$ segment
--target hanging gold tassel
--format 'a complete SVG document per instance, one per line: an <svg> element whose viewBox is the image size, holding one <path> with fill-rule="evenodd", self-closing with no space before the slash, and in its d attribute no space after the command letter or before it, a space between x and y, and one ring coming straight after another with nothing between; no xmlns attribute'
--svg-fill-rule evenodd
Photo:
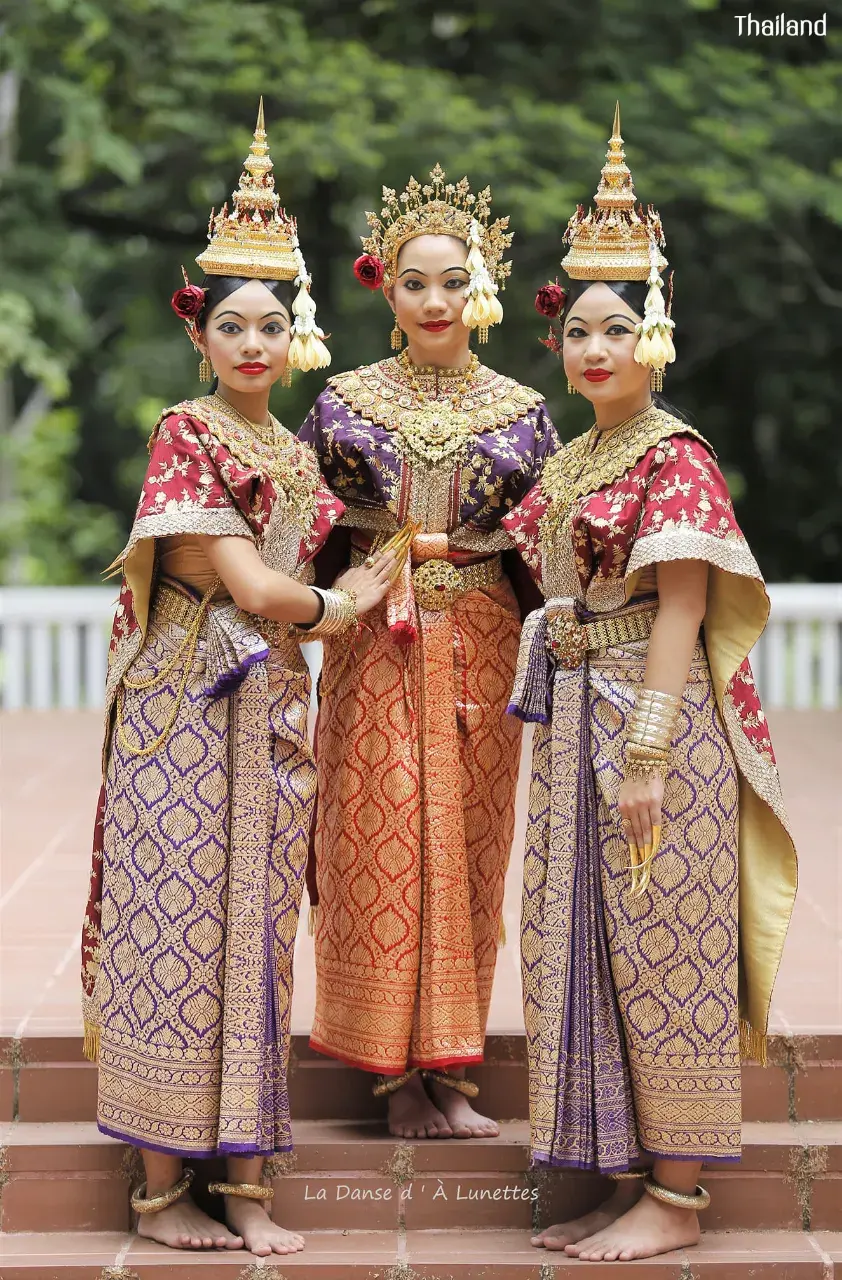
<svg viewBox="0 0 842 1280"><path fill-rule="evenodd" d="M574 395L579 394L577 390L568 377L567 384L567 389L568 395Z"/></svg>
<svg viewBox="0 0 842 1280"><path fill-rule="evenodd" d="M663 390L664 374L663 369L656 368L652 368L650 372L650 388L652 392L659 393Z"/></svg>
<svg viewBox="0 0 842 1280"><path fill-rule="evenodd" d="M203 355L199 366L199 377L200 381L208 383L213 380L214 375L212 366L206 355Z"/></svg>
<svg viewBox="0 0 842 1280"><path fill-rule="evenodd" d="M498 949L502 949L506 946L507 938L505 922L501 914L498 936Z"/></svg>
<svg viewBox="0 0 842 1280"><path fill-rule="evenodd" d="M292 372L288 364L284 367L284 370L280 380L282 387L289 388L292 384Z"/></svg>
<svg viewBox="0 0 842 1280"><path fill-rule="evenodd" d="M478 340L480 344L485 344L488 340L489 330L488 326L480 326L478 330Z"/></svg>
<svg viewBox="0 0 842 1280"><path fill-rule="evenodd" d="M396 319L395 323L390 335L391 349L396 352L402 350L403 340L403 333Z"/></svg>
<svg viewBox="0 0 842 1280"><path fill-rule="evenodd" d="M96 1063L99 1057L100 1043L100 1030L99 1026L85 1020L83 1026L83 1055L85 1059L91 1062Z"/></svg>
<svg viewBox="0 0 842 1280"><path fill-rule="evenodd" d="M741 1019L739 1026L739 1046L741 1059L755 1061L764 1067L768 1065L767 1054L767 1038L766 1034L753 1028L748 1021Z"/></svg>
<svg viewBox="0 0 842 1280"><path fill-rule="evenodd" d="M314 937L316 932L317 906L311 904L308 914L307 933L309 937Z"/></svg>

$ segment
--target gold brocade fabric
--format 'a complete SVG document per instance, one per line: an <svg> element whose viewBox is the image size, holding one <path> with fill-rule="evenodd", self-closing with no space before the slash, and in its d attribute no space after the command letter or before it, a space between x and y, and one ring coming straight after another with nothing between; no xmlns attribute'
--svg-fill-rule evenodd
<svg viewBox="0 0 842 1280"><path fill-rule="evenodd" d="M678 720L664 795L664 840L653 866L651 887L639 901L629 898L629 854L616 801L622 779L625 723L644 678L647 643L640 642L591 654L584 693L589 711L592 766L596 782L598 840L606 933L615 997L621 1018L633 1096L637 1141L644 1151L673 1159L737 1160L740 1153L740 1036L738 1006L738 783L735 762L718 708L703 645L695 650ZM578 1166L583 1158L576 1126L559 1125L558 1062L569 1017L571 950L582 945L572 935L574 881L577 859L577 778L581 765L578 740L580 689L579 676L559 671L554 683L552 723L536 726L522 912L522 974L529 1055L532 1146L536 1157L551 1164ZM612 1080L598 1072L593 1091L610 1139L619 1137L611 1128ZM582 1069L599 1062L601 1044L587 1042Z"/></svg>
<svg viewBox="0 0 842 1280"><path fill-rule="evenodd" d="M204 694L207 623L203 630L176 723L166 743L147 758L127 754L114 734L108 758L104 831L101 957L95 992L100 1040L97 1120L103 1131L138 1145L189 1156L227 1150L249 1154L287 1149L291 1144L286 1078L292 986L292 960L315 785L315 767L308 739L309 677L298 645L270 651L267 661L253 666L237 691L212 701ZM154 740L171 705L177 672L148 690L125 690L125 718L131 741ZM131 672L136 681L163 669L185 636L184 627L161 619L153 596L149 629Z"/></svg>
<svg viewBox="0 0 842 1280"><path fill-rule="evenodd" d="M387 630L385 608L371 612L348 665L341 644L327 645L318 735L319 800L316 841L319 906L316 938L317 1002L311 1042L316 1049L369 1070L397 1075L411 1065L437 1067L481 1061L495 963L505 879L513 832L521 727L505 710L515 667L520 626L511 587L503 582L459 597L449 611L417 610L419 638L411 646L397 646Z"/></svg>

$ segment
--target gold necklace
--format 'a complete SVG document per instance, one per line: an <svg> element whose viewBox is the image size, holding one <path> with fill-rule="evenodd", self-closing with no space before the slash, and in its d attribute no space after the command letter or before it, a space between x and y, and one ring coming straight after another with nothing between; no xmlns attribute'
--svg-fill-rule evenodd
<svg viewBox="0 0 842 1280"><path fill-rule="evenodd" d="M270 411L268 424L259 424L251 420L232 404L216 392L210 397L220 410L231 414L250 429L263 444L272 445L278 437L278 421Z"/></svg>
<svg viewBox="0 0 842 1280"><path fill-rule="evenodd" d="M419 370L404 351L399 359L399 365L416 399L416 406L401 413L394 433L402 447L401 451L408 461L437 465L447 460L455 461L464 453L467 443L475 434L471 416L460 410L462 397L467 394L479 367L479 359L473 354L462 381L449 397L449 404L430 399L418 380Z"/></svg>

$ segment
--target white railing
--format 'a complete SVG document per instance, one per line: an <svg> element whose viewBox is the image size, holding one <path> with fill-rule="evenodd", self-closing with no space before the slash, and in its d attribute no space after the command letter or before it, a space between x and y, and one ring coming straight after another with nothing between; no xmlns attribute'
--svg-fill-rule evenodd
<svg viewBox="0 0 842 1280"><path fill-rule="evenodd" d="M6 588L0 588L0 661L2 665L2 705L5 710L98 707L102 705L108 636L116 600L116 589L108 587ZM772 608L769 626L752 654L752 663L766 707L842 708L842 584L770 585ZM306 646L308 658L317 658L313 646Z"/></svg>

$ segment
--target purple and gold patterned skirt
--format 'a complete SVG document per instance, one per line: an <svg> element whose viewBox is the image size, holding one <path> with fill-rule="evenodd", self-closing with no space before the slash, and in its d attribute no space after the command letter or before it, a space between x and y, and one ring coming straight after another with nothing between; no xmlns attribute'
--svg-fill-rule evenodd
<svg viewBox="0 0 842 1280"><path fill-rule="evenodd" d="M530 1068L530 1108L534 1162L608 1172L625 1170L645 1153L676 1159L738 1160L741 1114L738 1009L738 793L736 768L716 702L706 655L701 642L693 657L665 783L663 840L647 891L638 900L630 899L629 855L617 803L622 776L625 724L645 675L646 641L596 652L577 670L549 667L551 711L547 723L536 723L522 912L522 973Z"/></svg>
<svg viewBox="0 0 842 1280"><path fill-rule="evenodd" d="M145 758L128 752L115 729L107 767L101 962L96 992L100 1013L98 1124L102 1131L142 1147L188 1156L271 1153L291 1149L286 1073L293 956L315 783L315 768L307 735L310 681L297 641L288 642L243 665L236 690L213 699L205 692L210 620L203 626L176 722L164 744ZM180 605L171 586L158 590L145 645L128 674L135 682L163 669L183 641L192 601ZM182 671L180 664L148 691L125 690L125 732L131 742L152 743L164 725Z"/></svg>

